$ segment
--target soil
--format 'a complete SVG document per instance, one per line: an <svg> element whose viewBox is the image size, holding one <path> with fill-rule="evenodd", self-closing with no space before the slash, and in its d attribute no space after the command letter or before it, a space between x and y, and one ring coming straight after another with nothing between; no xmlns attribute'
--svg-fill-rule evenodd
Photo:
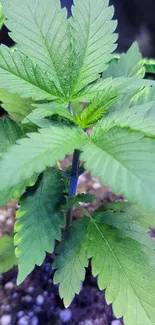
<svg viewBox="0 0 155 325"><path fill-rule="evenodd" d="M58 286L54 285L52 279L53 275L53 271L51 267L53 256L48 255L45 261L41 267L36 267L34 271L29 275L22 285L18 286L16 284L17 269L15 268L0 276L0 325L60 325L64 324L71 325L120 325L123 323L115 320L111 307L106 305L104 297L104 292L99 291L97 287L97 280L92 277L90 267L87 269L86 278L79 296L76 296L70 307L65 309L62 301L59 297L58 290ZM87 206L88 210L91 211L98 206L106 202L117 200L122 200L122 197L117 197L111 192L110 188L101 186L97 179L91 179L89 173L85 172L80 178L78 188L78 192L95 194L98 198L94 203ZM18 202L10 202L8 205L0 209L0 236L10 233L13 229L15 212L18 207ZM77 210L74 210L74 217L80 216Z"/></svg>

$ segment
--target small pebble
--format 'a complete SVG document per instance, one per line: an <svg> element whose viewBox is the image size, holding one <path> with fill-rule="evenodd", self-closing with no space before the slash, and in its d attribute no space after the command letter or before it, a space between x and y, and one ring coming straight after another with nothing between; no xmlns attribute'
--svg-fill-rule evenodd
<svg viewBox="0 0 155 325"><path fill-rule="evenodd" d="M37 296L36 301L37 305L41 306L42 305L44 304L44 297L42 295L38 295L38 298Z"/></svg>
<svg viewBox="0 0 155 325"><path fill-rule="evenodd" d="M20 318L24 316L24 311L20 311L17 313L17 317Z"/></svg>
<svg viewBox="0 0 155 325"><path fill-rule="evenodd" d="M32 312L28 312L28 315L31 319L34 315L34 313Z"/></svg>
<svg viewBox="0 0 155 325"><path fill-rule="evenodd" d="M13 221L10 217L6 222L6 225L9 226L13 226Z"/></svg>
<svg viewBox="0 0 155 325"><path fill-rule="evenodd" d="M9 315L3 315L0 319L0 324L3 325L11 325L11 316Z"/></svg>
<svg viewBox="0 0 155 325"><path fill-rule="evenodd" d="M30 293L34 292L34 287L30 286L29 288L28 286L27 292Z"/></svg>
<svg viewBox="0 0 155 325"><path fill-rule="evenodd" d="M23 302L30 303L32 302L32 297L29 295L27 295L23 297L22 300Z"/></svg>
<svg viewBox="0 0 155 325"><path fill-rule="evenodd" d="M24 316L20 318L18 322L18 325L29 325L29 320L27 316Z"/></svg>
<svg viewBox="0 0 155 325"><path fill-rule="evenodd" d="M38 317L33 317L30 324L33 325L38 325L39 324Z"/></svg>
<svg viewBox="0 0 155 325"><path fill-rule="evenodd" d="M64 309L66 310L61 310L59 316L62 322L65 323L69 322L71 320L72 316L72 311L69 309Z"/></svg>
<svg viewBox="0 0 155 325"><path fill-rule="evenodd" d="M0 214L0 222L5 222L6 218L6 216L2 214Z"/></svg>
<svg viewBox="0 0 155 325"><path fill-rule="evenodd" d="M113 320L111 323L111 325L121 325L122 324L120 320Z"/></svg>
<svg viewBox="0 0 155 325"><path fill-rule="evenodd" d="M43 294L44 297L47 297L48 295L48 291L44 291Z"/></svg>
<svg viewBox="0 0 155 325"><path fill-rule="evenodd" d="M15 291L12 295L13 300L14 299L17 299L18 297L18 293L16 292Z"/></svg>
<svg viewBox="0 0 155 325"><path fill-rule="evenodd" d="M12 290L14 286L15 285L11 282L9 282L5 284L4 289L8 290Z"/></svg>

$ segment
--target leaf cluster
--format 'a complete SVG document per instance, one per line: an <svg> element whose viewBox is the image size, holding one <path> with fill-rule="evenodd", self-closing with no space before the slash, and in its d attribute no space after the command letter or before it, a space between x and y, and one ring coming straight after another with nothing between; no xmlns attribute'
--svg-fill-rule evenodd
<svg viewBox="0 0 155 325"><path fill-rule="evenodd" d="M115 60L112 54L116 48L117 37L115 30L117 23L113 20L114 10L107 0L75 0L72 9L72 17L67 19L66 9L61 9L59 0L1 0L5 18L5 24L10 31L10 36L16 43L15 48L10 49L3 45L0 46L0 100L8 116L0 120L0 207L12 199L19 199L20 208L18 210L13 234L0 239L0 272L5 272L14 265L18 264L18 285L24 280L36 265L40 266L43 262L47 252L51 254L55 251L57 255L52 267L56 269L54 282L60 284L59 289L60 295L67 307L80 291L81 283L85 277L85 270L90 259L93 276L98 276L98 285L100 290L106 289L106 301L113 304L114 312L117 317L124 317L125 325L155 325L155 245L147 233L154 224L155 201L154 197L155 181L155 87L153 80L145 79L145 65L136 42L127 52L120 55L119 59ZM88 194L79 194L71 198L69 186L76 186L79 173L79 169L74 176L74 164L66 170L61 170L61 161L75 151L81 154L82 170L89 169L92 175L98 178L102 184L110 185L113 191L124 196L126 203L115 203L102 206L91 215L84 208L83 203L92 203L96 198ZM83 212L83 218L75 221L68 227L67 217L74 204ZM60 243L55 250L55 241Z"/></svg>

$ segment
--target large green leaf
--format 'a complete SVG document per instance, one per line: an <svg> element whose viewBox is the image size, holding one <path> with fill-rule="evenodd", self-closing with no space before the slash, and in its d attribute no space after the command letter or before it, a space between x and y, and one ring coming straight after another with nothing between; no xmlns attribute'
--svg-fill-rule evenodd
<svg viewBox="0 0 155 325"><path fill-rule="evenodd" d="M17 264L17 261L15 255L15 250L13 240L13 235L9 235L11 236L7 236L0 238L0 273L2 273L6 272L12 268L13 266Z"/></svg>
<svg viewBox="0 0 155 325"><path fill-rule="evenodd" d="M0 49L0 80L1 88L5 89L11 93L18 93L21 97L26 98L31 98L35 100L40 100L47 99L51 100L56 98L60 96L61 98L61 95L56 88L50 76L46 73L39 67L35 65L30 59L22 54L16 49L13 51L1 44Z"/></svg>
<svg viewBox="0 0 155 325"><path fill-rule="evenodd" d="M130 219L131 225L131 231L125 224L121 225L120 218L120 213L115 212L115 221L113 215L104 215L98 219L88 218L84 218L73 223L73 227L67 232L65 240L59 246L57 252L59 254L55 261L54 266L57 270L55 274L54 281L60 284L59 289L60 295L64 300L65 305L69 305L71 302L75 293L79 293L80 285L80 281L83 280L85 272L84 267L86 267L88 262L87 259L92 257L92 272L95 277L98 276L98 285L101 290L106 289L106 299L107 303L113 303L113 310L117 318L124 316L124 321L125 325L143 325L141 324L151 325L155 325L155 302L154 298L155 282L155 254L154 252L155 246L154 242L150 243L150 248L148 247L149 235L144 235L143 228L139 228L139 238L143 239L143 245L128 237L135 233L137 228L134 229L134 221ZM111 224L115 223L117 229L113 227L109 226L104 223L105 219L108 223L108 216Z"/></svg>
<svg viewBox="0 0 155 325"><path fill-rule="evenodd" d="M27 138L22 139L18 141L16 145L12 146L8 152L4 155L4 159L0 163L0 176L1 180L0 185L0 190L5 189L8 185L12 186L18 184L21 180L25 180L29 178L35 174L33 173L40 173L45 170L47 166L51 167L55 165L58 160L63 160L67 154L72 154L75 149L80 149L87 138L86 134L78 127L68 127L61 124L54 124L50 127L41 129L38 133L29 133Z"/></svg>
<svg viewBox="0 0 155 325"><path fill-rule="evenodd" d="M76 93L93 81L99 78L99 73L103 72L106 68L108 62L112 59L111 53L115 50L116 46L117 35L113 33L116 27L116 21L112 20L114 13L113 7L108 7L110 1L101 1L99 0L95 2L92 0L74 0L75 7L72 7L72 11L73 17L70 21L71 31L73 40L72 43L72 54L71 58L73 63L72 64L73 69L72 74L72 94Z"/></svg>
<svg viewBox="0 0 155 325"><path fill-rule="evenodd" d="M107 70L103 73L103 78L114 77L112 78L121 77L132 77L136 76L140 78L143 78L145 75L144 60L143 62L142 56L139 50L139 48L137 43L133 43L133 44L127 52L120 55L120 58L116 61L112 61L109 66Z"/></svg>
<svg viewBox="0 0 155 325"><path fill-rule="evenodd" d="M101 290L106 289L106 300L108 304L113 302L113 310L116 317L120 317L124 316L124 321L125 325L155 325L155 301L154 297L155 283L155 253L146 247L129 238L122 239L117 236L114 228L110 228L101 222L94 221L90 224L89 233L89 243L88 258L92 257L92 272L94 276L98 276L98 285Z"/></svg>
<svg viewBox="0 0 155 325"><path fill-rule="evenodd" d="M132 202L134 202L146 208L155 209L154 191L155 183L154 175L155 175L155 138L147 138L144 134L137 132L133 132L127 128L122 129L121 127L114 127L109 130L100 132L92 137L83 148L81 159L85 161L85 167L90 170L93 176L98 177L103 184L110 185L115 193L124 195L125 198Z"/></svg>
<svg viewBox="0 0 155 325"><path fill-rule="evenodd" d="M4 89L0 89L0 101L2 102L1 106L13 117L15 121L19 122L23 120L23 118L31 112L33 108L31 104L33 103L31 99L25 99L21 98L18 94L12 94L8 92Z"/></svg>
<svg viewBox="0 0 155 325"><path fill-rule="evenodd" d="M16 216L18 219L15 224L15 230L16 234L14 240L15 246L17 246L15 251L18 262L19 271L17 283L20 284L30 272L34 269L35 265L41 265L45 257L45 252L52 253L55 245L55 240L61 240L61 231L60 226L64 226L64 217L60 207L63 200L63 195L64 185L59 171L53 168L54 169L47 169L39 178L34 188L27 189L20 202L21 206Z"/></svg>
<svg viewBox="0 0 155 325"><path fill-rule="evenodd" d="M85 242L89 224L89 218L85 218L80 220L80 219L73 223L72 227L68 231L66 235L66 242L65 240L58 246L57 250L58 256L53 264L53 268L58 269L55 273L54 278L54 283L60 283L59 289L60 295L64 300L64 303L66 307L70 304L76 294L79 294L81 287L81 281L84 281L85 275L85 269L88 265L88 261L87 254L85 250Z"/></svg>
<svg viewBox="0 0 155 325"><path fill-rule="evenodd" d="M45 71L49 72L52 77L53 82L55 86L60 93L64 93L65 89L68 85L66 82L66 74L69 73L67 69L68 68L70 51L70 40L67 27L68 25L66 9L61 9L59 0L48 0L45 2L41 0L20 0L1 0L4 8L4 12L7 18L6 25L12 31L10 35L17 44L18 48L35 62Z"/></svg>
<svg viewBox="0 0 155 325"><path fill-rule="evenodd" d="M134 130L141 131L150 136L155 135L155 106L153 101L146 104L138 105L131 106L127 107L122 104L114 105L113 109L110 109L104 117L95 127L94 134L101 132L101 130L107 130L114 126L129 127Z"/></svg>

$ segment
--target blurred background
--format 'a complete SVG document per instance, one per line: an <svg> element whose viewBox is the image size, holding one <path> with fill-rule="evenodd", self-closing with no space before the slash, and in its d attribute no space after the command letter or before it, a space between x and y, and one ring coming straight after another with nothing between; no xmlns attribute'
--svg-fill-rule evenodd
<svg viewBox="0 0 155 325"><path fill-rule="evenodd" d="M70 325L122 325L122 320L116 320L112 312L111 307L105 304L104 293L99 291L96 284L96 279L93 279L89 267L87 271L87 276L80 294L68 309L64 309L63 304L58 295L58 287L53 285L52 278L53 272L51 268L52 257L48 255L45 262L41 268L36 268L28 278L24 282L21 286L16 287L16 268L0 276L0 325L61 325L65 324ZM155 58L155 0L110 0L110 3L114 5L115 9L115 17L118 21L117 31L119 35L117 52L121 53L127 51L130 46L135 40L138 41L141 52L146 57ZM95 193L102 202L108 202L117 198L111 192L109 188L103 188L95 178L91 180L88 173L85 173L80 179L78 191L82 192L86 191L92 194ZM12 202L0 209L0 237L12 231L13 227L15 212L17 208L17 202ZM0 42L9 46L13 45L12 41L9 37L7 29L4 26L0 32ZM62 7L66 6L68 10L68 18L71 14L71 10L72 0L61 0ZM0 114L4 113L1 109Z"/></svg>

